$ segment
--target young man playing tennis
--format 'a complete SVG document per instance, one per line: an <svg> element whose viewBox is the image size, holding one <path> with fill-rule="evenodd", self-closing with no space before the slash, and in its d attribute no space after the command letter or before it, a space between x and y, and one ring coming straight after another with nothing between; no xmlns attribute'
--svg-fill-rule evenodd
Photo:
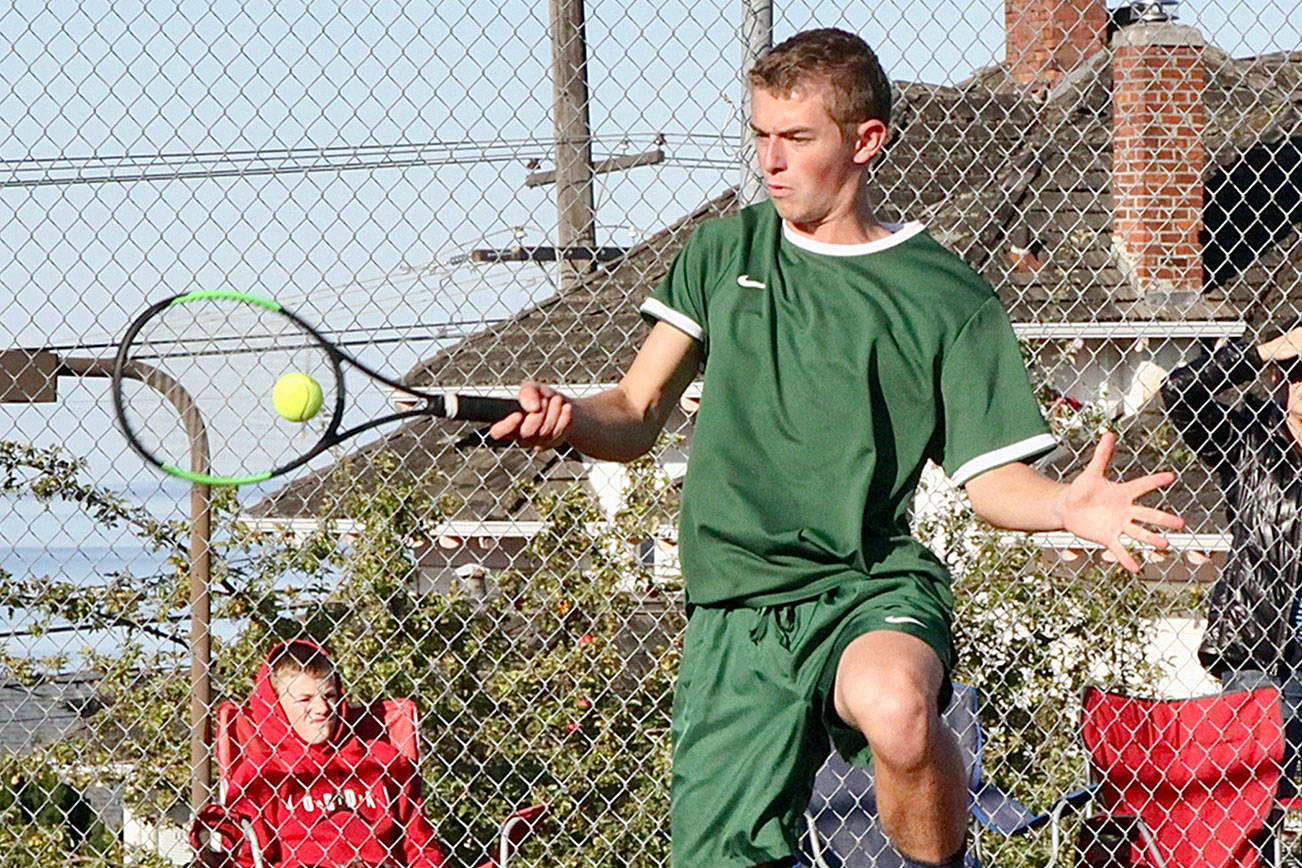
<svg viewBox="0 0 1302 868"><path fill-rule="evenodd" d="M679 396L704 363L704 383L683 493L680 548L690 614L674 711L673 862L678 868L788 864L813 779L830 739L850 761L875 760L879 809L888 834L913 866L960 866L964 849L967 793L956 742L937 716L949 699L951 581L941 562L909 534L907 512L924 462L933 460L966 489L977 514L1000 527L1030 531L1067 530L1105 545L1127 569L1138 569L1119 537L1165 547L1166 539L1139 523L1179 528L1179 518L1135 503L1136 498L1175 479L1169 472L1121 484L1104 478L1115 440L1105 434L1088 468L1069 485L1054 484L1022 463L1055 445L1037 406L1007 316L986 282L913 223L892 227L877 222L865 188L866 168L888 137L890 86L869 46L848 32L821 30L799 34L768 52L749 73L754 89L752 128L771 199L697 230L642 311L655 324L640 353L616 389L575 401L533 382L520 387L521 412L496 423L491 433L540 448L566 441L596 459L629 460L647 451Z"/></svg>

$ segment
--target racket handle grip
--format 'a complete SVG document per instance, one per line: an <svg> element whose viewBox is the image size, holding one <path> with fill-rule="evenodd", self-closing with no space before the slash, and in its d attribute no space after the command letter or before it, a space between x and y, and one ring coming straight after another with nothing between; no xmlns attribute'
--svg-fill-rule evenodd
<svg viewBox="0 0 1302 868"><path fill-rule="evenodd" d="M457 394L455 398L455 409L450 418L487 423L493 423L513 413L521 410L519 403L514 399L510 399L465 395Z"/></svg>

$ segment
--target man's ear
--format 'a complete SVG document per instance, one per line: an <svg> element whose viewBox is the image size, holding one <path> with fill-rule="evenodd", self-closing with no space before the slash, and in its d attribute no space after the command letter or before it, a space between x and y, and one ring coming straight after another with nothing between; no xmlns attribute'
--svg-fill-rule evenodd
<svg viewBox="0 0 1302 868"><path fill-rule="evenodd" d="M889 134L886 124L877 119L869 119L857 125L855 129L855 145L854 162L866 166L883 148Z"/></svg>

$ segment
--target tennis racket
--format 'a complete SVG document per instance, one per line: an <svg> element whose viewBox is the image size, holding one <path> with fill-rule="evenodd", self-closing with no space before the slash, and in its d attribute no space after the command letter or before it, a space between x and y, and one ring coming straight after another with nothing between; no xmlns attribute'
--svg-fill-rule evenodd
<svg viewBox="0 0 1302 868"><path fill-rule="evenodd" d="M235 485L259 482L294 470L318 455L360 433L395 421L426 417L493 423L520 409L515 399L424 392L394 380L358 361L295 314L271 299L229 290L205 290L176 295L153 304L132 322L118 348L111 380L116 417L130 445L147 462L174 476L210 485ZM273 391L288 373L302 386L304 374L320 386L319 410L300 422L281 415L273 401ZM369 387L364 399L345 390L345 371ZM412 408L389 412L394 391L411 400ZM359 421L346 425L345 415L361 415Z"/></svg>

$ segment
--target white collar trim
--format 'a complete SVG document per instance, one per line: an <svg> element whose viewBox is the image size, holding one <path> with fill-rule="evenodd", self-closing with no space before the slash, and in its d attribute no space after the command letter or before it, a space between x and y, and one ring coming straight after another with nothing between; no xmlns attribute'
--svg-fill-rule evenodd
<svg viewBox="0 0 1302 868"><path fill-rule="evenodd" d="M832 256L858 256L878 252L897 245L923 231L924 227L920 221L912 221L905 223L882 223L883 228L891 232L890 236L877 240L856 244L839 244L818 241L799 234L793 229L787 221L782 221L783 238L798 247L815 253Z"/></svg>

